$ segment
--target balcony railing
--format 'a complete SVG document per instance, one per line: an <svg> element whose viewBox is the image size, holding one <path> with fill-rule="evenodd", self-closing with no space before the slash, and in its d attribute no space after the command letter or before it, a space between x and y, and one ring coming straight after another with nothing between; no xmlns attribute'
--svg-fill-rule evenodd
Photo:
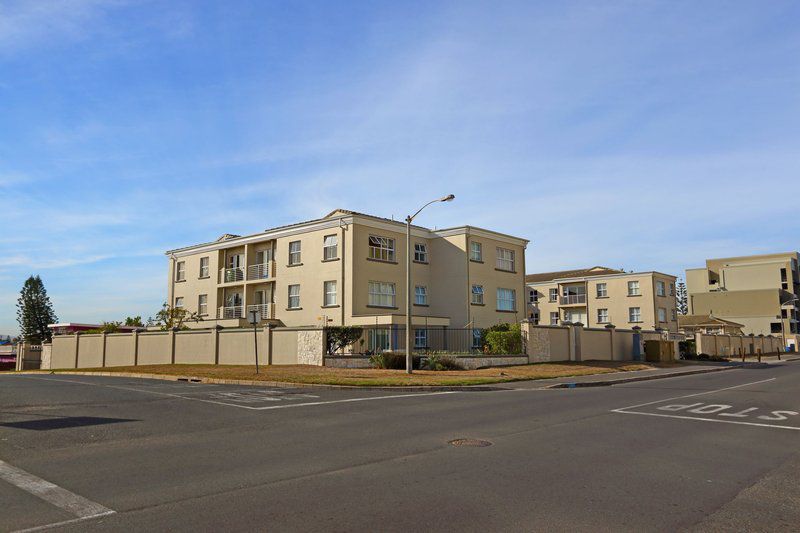
<svg viewBox="0 0 800 533"><path fill-rule="evenodd" d="M265 263L261 264L249 265L247 272L247 280L253 280L266 279L270 277L270 270L271 263Z"/></svg>
<svg viewBox="0 0 800 533"><path fill-rule="evenodd" d="M241 281L245 280L245 271L244 267L235 267L233 268L229 268L221 269L220 273L221 279L220 283L227 283Z"/></svg>
<svg viewBox="0 0 800 533"><path fill-rule="evenodd" d="M270 304L258 304L254 305L247 305L247 317L245 318L250 318L251 311L256 310L260 312L261 320L271 319L272 317L270 313L271 312L271 308Z"/></svg>
<svg viewBox="0 0 800 533"><path fill-rule="evenodd" d="M244 306L231 306L229 307L222 307L218 308L217 319L233 319L244 318Z"/></svg>
<svg viewBox="0 0 800 533"><path fill-rule="evenodd" d="M586 294L575 294L573 295L562 296L560 300L561 305L580 304L586 304Z"/></svg>

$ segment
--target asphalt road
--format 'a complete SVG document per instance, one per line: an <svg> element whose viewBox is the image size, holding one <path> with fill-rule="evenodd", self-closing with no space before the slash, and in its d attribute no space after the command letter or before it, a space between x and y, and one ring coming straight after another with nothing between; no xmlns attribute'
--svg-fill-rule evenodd
<svg viewBox="0 0 800 533"><path fill-rule="evenodd" d="M800 366L800 362L606 387L548 390L435 393L309 389L274 389L84 376L0 375L0 531L52 526L69 531L248 531L256 529L274 531L555 531L796 530L800 521L800 455ZM455 447L447 443L460 437L491 441L489 447Z"/></svg>

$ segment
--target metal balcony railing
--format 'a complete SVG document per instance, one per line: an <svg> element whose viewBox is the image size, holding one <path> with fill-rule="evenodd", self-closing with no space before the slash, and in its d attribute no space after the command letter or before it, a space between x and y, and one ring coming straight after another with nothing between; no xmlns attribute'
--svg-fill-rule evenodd
<svg viewBox="0 0 800 533"><path fill-rule="evenodd" d="M251 311L256 310L260 312L261 318L263 320L272 318L271 313L271 308L270 304L257 304L253 305L247 305L247 317L249 318Z"/></svg>
<svg viewBox="0 0 800 533"><path fill-rule="evenodd" d="M241 281L245 280L245 271L244 267L236 267L232 268L225 268L220 271L221 279L220 283L227 283Z"/></svg>
<svg viewBox="0 0 800 533"><path fill-rule="evenodd" d="M562 305L577 304L586 304L586 294L576 294L574 295L561 296L560 302Z"/></svg>
<svg viewBox="0 0 800 533"><path fill-rule="evenodd" d="M247 280L253 280L266 279L270 277L270 270L271 263L267 263L251 265L247 268Z"/></svg>
<svg viewBox="0 0 800 533"><path fill-rule="evenodd" d="M229 307L222 307L218 308L218 312L217 319L229 319L244 318L244 306L231 306Z"/></svg>

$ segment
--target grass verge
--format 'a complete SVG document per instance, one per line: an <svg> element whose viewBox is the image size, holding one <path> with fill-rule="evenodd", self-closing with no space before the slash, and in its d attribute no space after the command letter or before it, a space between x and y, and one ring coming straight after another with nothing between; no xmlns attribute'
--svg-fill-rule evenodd
<svg viewBox="0 0 800 533"><path fill-rule="evenodd" d="M588 361L584 362L545 363L471 370L449 371L433 371L415 370L412 375L407 375L404 370L364 369L347 369L299 365L261 366L259 374L255 374L254 366L223 365L153 365L84 369L80 372L134 373L236 380L270 381L292 383L358 386L449 386L480 385L515 381L544 379L654 369L657 365L646 363Z"/></svg>

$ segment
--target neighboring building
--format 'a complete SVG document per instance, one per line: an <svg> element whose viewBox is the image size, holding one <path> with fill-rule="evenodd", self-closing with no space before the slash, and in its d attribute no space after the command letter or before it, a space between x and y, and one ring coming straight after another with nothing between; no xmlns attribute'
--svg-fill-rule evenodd
<svg viewBox="0 0 800 533"><path fill-rule="evenodd" d="M52 330L52 334L57 335L66 335L85 331L98 329L104 326L101 324L71 323L58 323L48 325L48 328ZM120 325L117 329L121 332L132 332L138 328L134 326L124 326Z"/></svg>
<svg viewBox="0 0 800 533"><path fill-rule="evenodd" d="M593 268L526 275L529 318L538 324L557 325L564 322L581 323L588 327L603 327L611 323L620 328L630 328L638 326L644 329L662 328L677 333L677 318L675 288L676 277L658 272L640 272L636 273L597 266Z"/></svg>
<svg viewBox="0 0 800 533"><path fill-rule="evenodd" d="M706 260L706 267L686 270L686 276L689 310L689 314L705 314L742 324L744 334L784 335L787 346L798 346L798 296L800 292L800 273L798 269L798 252L781 253Z"/></svg>
<svg viewBox="0 0 800 533"><path fill-rule="evenodd" d="M225 235L216 241L169 251L168 298L171 305L198 312L205 318L201 323L188 323L188 327L245 326L248 311L258 310L263 321L286 326L352 325L405 325L406 228L404 223L346 210L336 210L321 219L271 229L249 236ZM412 225L413 324L459 328L482 328L501 322L512 322L525 318L524 294L525 250L528 240L469 226L437 230Z"/></svg>
<svg viewBox="0 0 800 533"><path fill-rule="evenodd" d="M679 331L688 335L692 335L696 333L709 334L742 335L744 326L735 322L708 315L678 315L678 322Z"/></svg>

